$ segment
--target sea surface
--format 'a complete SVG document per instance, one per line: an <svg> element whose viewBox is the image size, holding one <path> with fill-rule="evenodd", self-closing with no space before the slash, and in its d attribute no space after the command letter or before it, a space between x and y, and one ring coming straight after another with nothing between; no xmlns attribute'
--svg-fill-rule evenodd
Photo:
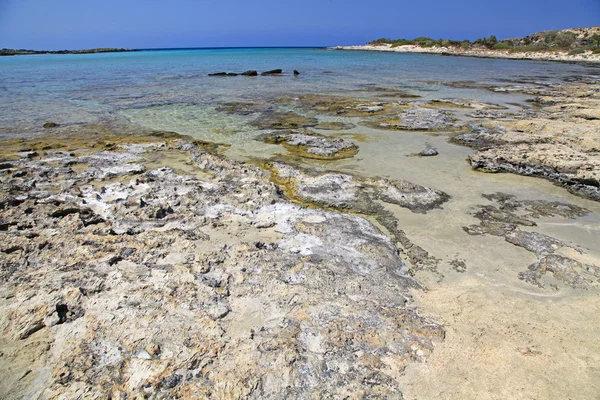
<svg viewBox="0 0 600 400"><path fill-rule="evenodd" d="M469 81L502 85L511 80L553 83L570 76L600 72L585 66L544 62L450 57L431 55L338 51L315 48L235 48L228 49L160 50L135 52L73 55L37 55L0 58L0 133L3 137L41 131L39 127L49 120L61 124L77 124L94 123L121 118L140 125L172 130L207 139L217 139L221 133L235 133L249 128L238 118L228 118L214 111L216 104L232 101L266 102L283 95L318 93L369 96L371 86L401 89L425 98L466 97L501 103L521 102L524 96L492 93L488 90L448 88L440 83L456 81ZM252 69L261 71L283 68L285 75L280 77L208 77L213 72L242 72ZM293 69L300 71L300 76L292 76Z"/></svg>
<svg viewBox="0 0 600 400"><path fill-rule="evenodd" d="M257 114L233 115L217 111L219 104L234 102L266 104L287 111L277 100L307 94L341 95L357 99L395 101L399 99L382 98L383 90L396 90L421 97L402 101L448 98L474 99L517 109L531 107L526 101L530 96L515 92L533 85L551 85L582 76L600 76L600 69L584 65L548 62L456 57L420 54L340 51L317 48L229 48L221 49L150 50L137 52L71 55L37 55L0 58L0 139L53 134L41 126L46 122L54 122L73 131L90 124L125 127L132 131L144 129L172 131L202 139L230 145L224 155L240 160L268 158L286 152L282 147L253 140L263 132L250 124ZM473 150L447 143L448 136L414 132L395 132L373 129L361 124L361 119L341 116L312 115L323 121L351 122L356 127L340 132L318 131L328 135L345 135L349 139L361 137L359 154L351 159L329 162L303 161L310 169L331 170L406 180L447 192L453 199L440 211L421 216L399 208L393 211L406 221L405 229L412 232L415 239L436 248L444 248L439 236L450 239L448 252L455 246L467 248L462 242L461 225L471 220L472 207L481 203L481 194L499 191L518 194L520 198L563 199L599 211L596 203L578 198L544 180L507 174L490 175L472 171L465 159ZM587 224L565 227L565 238L597 246L589 234L600 230L598 214L592 214ZM283 69L283 76L233 77L210 77L208 73L221 72L265 71L277 68ZM407 157L422 150L426 146L437 147L440 156L425 158ZM456 222L448 226L443 218L452 218ZM298 70L301 74L294 77L293 70ZM457 244L453 238L460 234Z"/></svg>

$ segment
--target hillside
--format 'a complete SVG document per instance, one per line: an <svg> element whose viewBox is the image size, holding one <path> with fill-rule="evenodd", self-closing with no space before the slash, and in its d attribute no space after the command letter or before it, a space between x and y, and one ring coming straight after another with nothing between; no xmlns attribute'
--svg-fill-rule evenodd
<svg viewBox="0 0 600 400"><path fill-rule="evenodd" d="M369 42L368 45L389 45L393 48L408 45L418 46L423 48L442 47L469 50L501 50L513 52L539 52L560 51L567 52L572 55L581 54L585 52L591 52L595 54L600 54L600 26L582 28L574 28L562 30L552 30L535 33L521 38L513 38L498 40L495 35L478 39L472 42L468 40L460 40L434 39L426 37L419 37L411 40L405 39L394 39L382 38Z"/></svg>

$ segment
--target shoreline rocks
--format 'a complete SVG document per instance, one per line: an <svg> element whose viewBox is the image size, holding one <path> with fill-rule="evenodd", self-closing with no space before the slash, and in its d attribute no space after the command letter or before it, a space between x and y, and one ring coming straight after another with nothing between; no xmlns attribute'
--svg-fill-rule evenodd
<svg viewBox="0 0 600 400"><path fill-rule="evenodd" d="M409 362L422 362L444 337L443 327L419 315L411 305L410 290L420 289L392 241L362 216L304 207L289 202L259 167L224 159L183 138L156 137L138 141L131 137L125 139L111 138L109 147L94 147L94 140L64 143L30 158L19 154L2 165L0 180L2 230L0 304L5 312L0 318L2 398L105 396L113 398L213 396L302 398L327 394L341 397L359 394L401 398L398 376ZM195 166L190 174L177 173L178 163L147 168L147 159L165 159L160 153L183 155ZM96 172L119 166L110 174ZM135 172L131 165L143 166Z"/></svg>
<svg viewBox="0 0 600 400"><path fill-rule="evenodd" d="M290 152L304 158L324 160L335 160L352 157L358 153L359 149L355 144L342 138L325 136L306 130L291 130L293 131L263 135L260 136L256 139L266 143L273 144L281 144Z"/></svg>

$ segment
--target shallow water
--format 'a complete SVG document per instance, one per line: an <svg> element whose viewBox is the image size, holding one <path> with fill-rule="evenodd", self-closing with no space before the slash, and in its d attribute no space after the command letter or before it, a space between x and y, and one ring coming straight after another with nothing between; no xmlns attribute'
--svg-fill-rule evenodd
<svg viewBox="0 0 600 400"><path fill-rule="evenodd" d="M447 192L452 198L441 208L420 215L396 206L385 206L399 219L399 225L412 241L442 260L437 275L421 272L416 275L431 291L416 294L418 309L446 324L450 337L432 356L433 371L420 364L409 367L407 377L408 398L425 398L418 393L445 398L498 398L492 394L508 390L498 387L496 364L505 366L502 373L512 398L560 398L576 392L580 380L594 390L593 382L600 382L599 373L583 368L586 347L598 339L585 328L598 317L598 293L565 288L555 292L520 281L516 275L537 259L533 254L494 236L469 236L462 227L479 223L471 214L478 205L492 204L480 195L498 192L516 195L518 199L561 201L584 207L591 212L577 219L550 218L538 220L534 230L581 246L594 264L600 260L600 204L571 195L566 190L541 179L505 174L485 174L471 170L465 159L473 150L448 143L448 135L377 130L360 125L360 118L316 115L319 121L351 122L357 126L341 132L318 131L326 135L343 135L361 148L353 159L330 161L299 160L302 166L325 171L333 170L375 177L401 179ZM84 55L49 55L0 58L0 137L7 138L49 133L40 127L50 120L76 129L79 124L116 122L130 126L177 132L205 140L231 144L224 155L238 160L261 159L287 152L283 147L253 140L260 132L249 124L257 115L229 115L215 110L217 104L236 101L270 104L279 97L306 94L338 94L359 99L378 99L380 88L392 88L421 96L421 100L440 98L467 98L515 108L528 107L526 94L492 92L485 88L455 88L444 83L462 80L500 86L559 83L574 75L600 75L600 69L585 66L545 62L467 58L412 54L333 51L318 49L222 49L218 50L183 50ZM284 77L207 77L211 72L241 72L251 69L262 70L284 68ZM587 376L556 385L540 382L525 390L522 382L558 380L579 364ZM519 354L505 353L529 345L539 347L544 356L524 358ZM427 158L409 157L429 145L438 149L440 156ZM467 270L462 274L450 267L451 260L464 260ZM552 361L558 366L540 378L539 370ZM557 339L548 340L547 325L557 326ZM444 372L444 364L458 359L462 365ZM573 343L582 343L583 349L561 343L575 338ZM473 339L486 329L488 339ZM510 308L523 312L523 319L512 314ZM298 77L290 74L295 68L302 73ZM589 308L576 308L588 300ZM590 357L600 359L597 350ZM463 353L462 346L474 354ZM472 376L478 368L482 375Z"/></svg>
<svg viewBox="0 0 600 400"><path fill-rule="evenodd" d="M480 83L508 84L502 80L521 80L550 83L560 81L567 76L598 72L585 66L544 62L448 57L431 55L372 53L310 49L221 49L217 50L180 50L78 55L37 55L0 58L0 129L8 134L16 135L24 131L34 131L47 120L63 124L95 122L125 116L140 124L165 126L171 129L210 138L217 132L243 130L244 123L212 112L216 103L238 100L267 101L277 96L307 93L333 93L372 96L368 86L400 88L427 98L454 97L476 98L494 102L520 102L524 96L493 93L486 90L449 88L438 83L450 81L474 81ZM251 69L262 71L281 67L287 74L281 77L233 78L207 77L208 73L223 71L240 72ZM298 69L302 74L295 78L290 72Z"/></svg>
<svg viewBox="0 0 600 400"><path fill-rule="evenodd" d="M283 147L252 140L262 132L249 124L257 115L232 115L214 110L221 103L240 101L273 105L282 110L289 108L273 103L275 99L306 94L336 94L363 100L380 99L384 101L465 98L506 106L511 110L530 106L525 101L529 96L517 93L495 92L485 88L458 88L448 83L469 81L481 86L487 85L521 87L561 83L568 77L599 74L600 69L582 65L532 61L489 59L413 54L337 51L309 48L295 49L231 49L169 50L81 55L43 55L0 58L0 134L5 138L48 133L40 127L46 120L75 128L81 124L118 122L129 127L173 131L205 140L231 144L224 154L239 160L267 158L276 154L287 154ZM438 258L459 257L476 264L479 257L477 248L470 247L477 240L462 231L462 227L476 222L471 214L475 206L488 203L480 194L500 192L517 195L519 199L540 199L570 202L591 210L590 214L577 220L540 221L540 230L588 248L592 254L600 255L600 246L595 239L600 230L600 207L597 203L578 198L544 180L507 174L485 174L472 171L465 159L472 150L447 143L447 135L377 130L361 125L361 118L313 114L321 121L352 122L356 127L340 132L319 130L324 135L342 135L352 141L360 134L360 152L354 158L332 162L300 161L306 167L405 180L447 192L452 198L443 208L418 216L401 207L390 207L410 237ZM261 71L282 67L284 76L250 77L208 77L209 72L241 72L250 69ZM382 89L394 89L422 97L418 99L382 98ZM427 144L439 149L440 156L426 158L408 157L424 149ZM507 243L498 243L499 255L522 251ZM299 77L292 74L294 69L301 71ZM465 111L453 110L459 117Z"/></svg>

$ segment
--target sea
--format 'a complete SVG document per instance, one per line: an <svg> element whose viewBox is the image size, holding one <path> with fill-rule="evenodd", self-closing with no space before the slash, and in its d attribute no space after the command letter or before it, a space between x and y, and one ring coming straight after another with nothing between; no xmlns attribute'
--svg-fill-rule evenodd
<svg viewBox="0 0 600 400"><path fill-rule="evenodd" d="M493 59L420 54L346 51L317 48L220 48L216 49L170 49L115 53L69 55L37 55L0 57L0 139L13 139L54 134L41 126L49 121L74 130L88 125L125 127L130 131L153 130L172 131L203 140L227 144L224 156L243 161L267 160L287 152L283 147L254 140L264 132L251 124L256 115L232 115L218 111L219 105L232 102L266 104L286 112L289 106L277 100L309 94L336 95L369 101L402 101L459 98L492 103L514 111L531 109L527 87L549 87L567 81L600 76L600 68L587 65L537 61ZM538 231L582 245L600 258L600 208L597 203L577 197L543 179L506 174L486 174L472 170L466 159L474 150L448 143L448 135L422 132L399 132L378 130L360 123L360 118L312 114L321 121L349 122L355 127L342 131L318 131L325 135L337 135L355 141L361 151L353 158L335 161L296 160L307 168L408 181L446 192L452 199L441 208L422 216L396 206L392 210L411 239L439 258L458 257L473 265L483 265L488 257L515 259L515 269L536 259L499 239L482 253L481 243L465 235L463 227L474 222L473 210L487 201L481 195L500 192L514 195L521 199L540 199L573 203L593 211L577 221L551 220L539 224ZM219 72L267 71L282 68L281 76L248 76L215 77L207 74ZM381 98L385 90L394 90L418 97L405 99ZM436 157L410 157L428 146L434 147L441 153Z"/></svg>

